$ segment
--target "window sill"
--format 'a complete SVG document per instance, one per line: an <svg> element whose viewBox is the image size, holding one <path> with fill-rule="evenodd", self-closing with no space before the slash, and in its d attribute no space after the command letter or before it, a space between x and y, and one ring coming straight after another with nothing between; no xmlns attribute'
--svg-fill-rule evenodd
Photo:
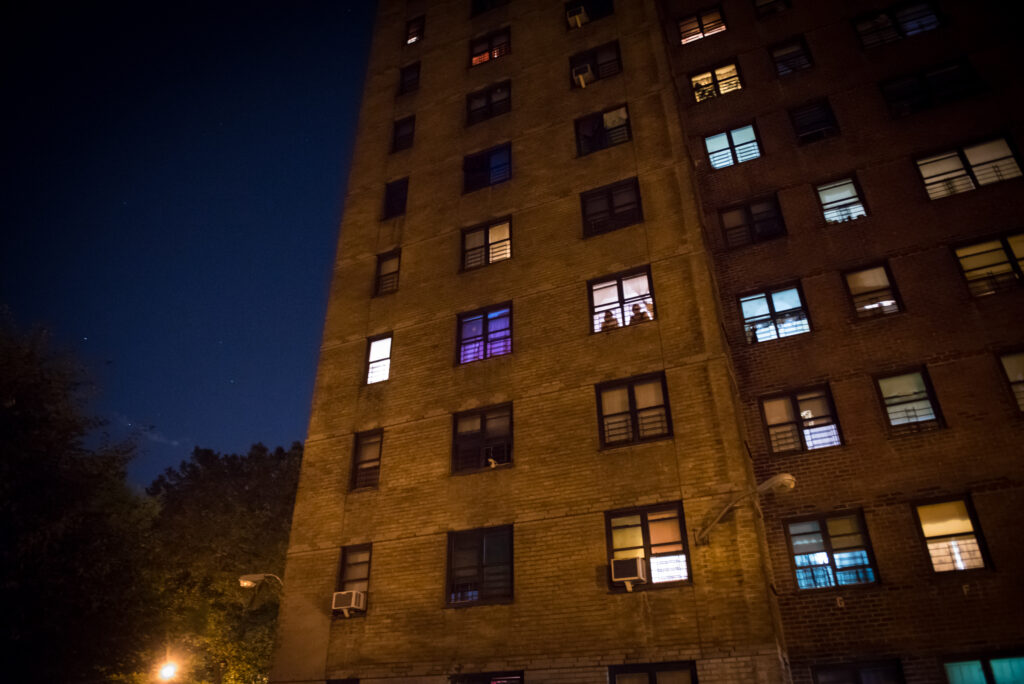
<svg viewBox="0 0 1024 684"><path fill-rule="evenodd" d="M602 451L609 451L623 448L633 446L652 443L660 441L672 440L674 436L671 432L663 435L659 435L651 438L626 442L610 444L602 444L599 450Z"/></svg>
<svg viewBox="0 0 1024 684"><path fill-rule="evenodd" d="M513 598L511 597L504 599L497 599L482 601L465 602L456 604L448 603L444 603L444 608L447 609L457 610L481 606L509 605L513 604Z"/></svg>
<svg viewBox="0 0 1024 684"><path fill-rule="evenodd" d="M332 611L332 615L331 618L332 622L340 621L341 622L357 619L364 619L366 616L368 611L361 611L352 613L347 617L340 611Z"/></svg>
<svg viewBox="0 0 1024 684"><path fill-rule="evenodd" d="M636 323L631 323L627 325L617 325L606 330L592 330L590 334L593 335L597 335L613 333L620 330L641 326L647 323L655 322L658 319L649 319Z"/></svg>
<svg viewBox="0 0 1024 684"><path fill-rule="evenodd" d="M917 435L923 433L930 433L944 430L946 426L938 420L924 422L914 423L903 426L895 427L890 425L888 429L890 439L900 439Z"/></svg>
<svg viewBox="0 0 1024 684"><path fill-rule="evenodd" d="M348 494L364 493L371 492L375 492L379 490L379 486L362 486L364 487L352 488L348 492Z"/></svg>
<svg viewBox="0 0 1024 684"><path fill-rule="evenodd" d="M776 457L785 458L785 457L806 455L806 454L823 452L844 447L846 443L840 443L834 445L812 449L790 450L778 452L769 449L769 456L773 458Z"/></svg>
<svg viewBox="0 0 1024 684"><path fill-rule="evenodd" d="M856 584L827 587L819 587L803 589L795 586L789 595L798 596L816 597L839 594L848 591L859 592L874 589L879 587L881 583L877 579L876 581Z"/></svg>
<svg viewBox="0 0 1024 684"><path fill-rule="evenodd" d="M493 471L497 471L510 469L514 466L512 462L502 463L492 467L490 466L486 466L474 469L468 469L457 471L453 471L449 474L453 477L457 477L473 475Z"/></svg>
<svg viewBox="0 0 1024 684"><path fill-rule="evenodd" d="M610 595L620 595L641 593L643 592L686 587L693 587L692 579L679 581L655 583L648 582L641 584L635 584L632 591L627 591L625 586L619 586L614 584L610 585L607 594Z"/></svg>

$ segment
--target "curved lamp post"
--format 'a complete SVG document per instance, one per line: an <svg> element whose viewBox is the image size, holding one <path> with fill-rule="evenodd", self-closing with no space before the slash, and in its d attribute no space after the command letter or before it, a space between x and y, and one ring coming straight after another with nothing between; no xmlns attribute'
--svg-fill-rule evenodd
<svg viewBox="0 0 1024 684"><path fill-rule="evenodd" d="M741 494L724 507L714 520L698 532L694 541L699 545L708 544L710 531L723 519L726 514L742 501L748 498L773 493L777 494L788 492L796 486L796 479L791 473L780 473L761 483L755 488Z"/></svg>

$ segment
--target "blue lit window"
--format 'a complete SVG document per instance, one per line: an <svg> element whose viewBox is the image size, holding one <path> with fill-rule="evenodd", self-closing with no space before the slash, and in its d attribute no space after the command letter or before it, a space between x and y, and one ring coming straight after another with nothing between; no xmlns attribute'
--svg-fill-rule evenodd
<svg viewBox="0 0 1024 684"><path fill-rule="evenodd" d="M876 581L869 545L863 522L858 514L852 514L788 523L787 528L792 550L798 587L802 589L824 588L872 583Z"/></svg>
<svg viewBox="0 0 1024 684"><path fill-rule="evenodd" d="M945 663L945 670L949 684L1018 684L1024 681L1024 657L1005 657L1003 658L983 659Z"/></svg>

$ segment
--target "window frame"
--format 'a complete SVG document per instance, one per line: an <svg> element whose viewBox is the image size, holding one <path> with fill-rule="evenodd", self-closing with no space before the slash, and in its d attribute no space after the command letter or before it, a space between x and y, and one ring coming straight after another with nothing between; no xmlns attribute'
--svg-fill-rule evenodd
<svg viewBox="0 0 1024 684"><path fill-rule="evenodd" d="M584 239L594 237L612 232L644 222L642 200L638 178L635 176L603 186L580 192L580 200L583 235ZM587 215L587 200L603 195L607 204L608 217L600 220L596 219ZM632 188L635 195L635 204L619 211L614 211L615 206L614 202L615 192L628 186Z"/></svg>
<svg viewBox="0 0 1024 684"><path fill-rule="evenodd" d="M463 194L467 194L508 182L513 178L512 164L512 147L510 141L472 154L466 155L463 159ZM507 154L508 162L504 165L508 168L503 173L495 170L492 157L503 151ZM486 174L488 182L478 185L479 180L485 174L483 170L467 168L477 161L487 159ZM481 168L486 165L480 164Z"/></svg>
<svg viewBox="0 0 1024 684"><path fill-rule="evenodd" d="M1018 348L1004 350L998 354L997 359L1001 373L1003 379L1009 392L1010 397L1014 402L1019 412L1024 413L1024 376L1019 380L1013 380L1010 376L1009 372L1003 359L1007 357L1020 356L1024 357L1024 348Z"/></svg>
<svg viewBox="0 0 1024 684"><path fill-rule="evenodd" d="M798 145L804 145L840 135L840 128L834 112L827 98L820 98L789 109L787 111ZM801 124L801 117L805 120ZM807 116L813 113L813 117Z"/></svg>
<svg viewBox="0 0 1024 684"><path fill-rule="evenodd" d="M666 378L663 370L599 383L594 386L598 421L600 450L611 449L673 438L674 432ZM661 386L662 404L644 409L661 408L666 430L655 435L644 437L640 435L638 414L641 409L637 409L634 386L658 379ZM624 386L627 390L627 397L630 438L626 440L608 441L606 434L605 413L602 398L602 391L619 388ZM607 415L621 415L621 413Z"/></svg>
<svg viewBox="0 0 1024 684"><path fill-rule="evenodd" d="M378 489L379 485L382 458L383 438L383 429L377 429L355 433L354 437L349 488L349 492ZM377 450L375 459L362 459L364 441L376 439ZM362 483L360 476L364 470L374 470L372 483ZM361 470L359 466L364 463L375 463L375 465Z"/></svg>
<svg viewBox="0 0 1024 684"><path fill-rule="evenodd" d="M727 248L731 250L773 240L787 235L787 231L783 213L776 194L748 199L741 203L722 207L717 210L724 243ZM756 204L769 204L775 209L774 220L777 225L776 233L762 233L757 230L758 224L772 223L764 218L758 218L754 213L752 207ZM744 223L738 226L726 227L724 219L725 213L743 211ZM739 241L729 236L737 232L741 227L743 229L744 241Z"/></svg>
<svg viewBox="0 0 1024 684"><path fill-rule="evenodd" d="M341 551L335 585L335 592L350 591L363 591L369 599L369 587L372 562L372 542L363 544L341 546ZM345 578L345 570L350 565L360 565L364 563L349 563L349 556L354 553L366 551L368 555L365 573L365 577L347 580ZM344 587L353 582L365 582L366 589L349 589ZM356 611L349 616L364 616L365 612ZM367 608L370 603L367 599Z"/></svg>
<svg viewBox="0 0 1024 684"><path fill-rule="evenodd" d="M925 366L917 366L883 374L876 374L872 376L882 411L884 424L889 433L893 437L944 428L945 424L936 394ZM881 386L881 380L896 378L916 373L920 375L925 388L925 394L933 414L933 418L920 421L915 421L893 425L890 410ZM920 400L911 400L892 404L896 406L913 403Z"/></svg>
<svg viewBox="0 0 1024 684"><path fill-rule="evenodd" d="M452 414L452 437L450 471L452 475L470 474L513 465L513 438L514 434L513 411L513 406L511 402L494 405L459 412ZM464 418L478 416L481 422L481 429L476 433L479 437L463 437L464 442L473 442L469 446L480 447L479 464L471 467L457 467L461 452L461 448L468 445L460 444L459 420ZM486 432L486 416L499 411L507 411L508 432L502 440L488 439ZM504 460L499 461L495 458L496 465L490 466L487 459L493 458L493 451L491 457L487 456L485 450L492 449L499 442L503 443L505 453Z"/></svg>
<svg viewBox="0 0 1024 684"><path fill-rule="evenodd" d="M937 152L915 157L914 162L929 200L933 201L977 190L984 187L1024 177L1024 172L1021 168L1020 156L1009 134L998 134L993 137L988 137L959 145ZM1010 154L995 160L982 162L976 165L979 168L993 165L998 169L1002 169L1001 163L1011 159L1018 173L1007 178L998 178L994 181L981 183L977 174L966 153L966 149L979 147L1002 140L1004 142ZM955 157L960 165L961 174L948 178L937 180L928 180L956 172L948 171L925 177L921 162L931 163ZM971 186L961 189L952 189L951 182L967 179ZM931 187L944 187L949 191L944 194L933 195ZM996 175L1005 173L1001 170Z"/></svg>
<svg viewBox="0 0 1024 684"><path fill-rule="evenodd" d="M761 396L758 401L764 433L769 454L773 456L783 456L845 446L842 429L828 383L823 383L788 391ZM765 405L765 401L775 401L787 399L795 420L769 424ZM834 426L837 443L814 447L809 445L805 431L812 427ZM803 419L800 407L801 394L807 399L816 398L805 396L819 392L829 412L830 413ZM797 444L795 448L775 449L772 428L790 425L796 428ZM831 422L819 423L824 418ZM813 425L806 425L809 420Z"/></svg>
<svg viewBox="0 0 1024 684"><path fill-rule="evenodd" d="M405 215L408 207L408 199L409 177L408 176L385 183L385 191L383 201L383 208L381 217L381 221L387 221ZM393 196L392 192L401 193L401 207L397 206L398 202L397 195Z"/></svg>
<svg viewBox="0 0 1024 684"><path fill-rule="evenodd" d="M830 671L837 672L848 672L854 675L858 684L863 684L862 674L864 670L887 668L898 677L900 682L905 682L901 663L898 659L896 660L890 660L824 665L812 667L812 680L814 684L821 684L819 674Z"/></svg>
<svg viewBox="0 0 1024 684"><path fill-rule="evenodd" d="M959 577L966 573L973 573L989 571L993 570L993 566L970 492L965 493L919 499L910 502L919 541L923 551L924 558L931 569L933 576L942 576ZM955 535L937 535L931 538L925 535L918 507L955 502L963 502L972 527L971 531L975 538L983 565L977 568L954 569L945 571L936 570L934 564L928 544L928 539L939 539Z"/></svg>
<svg viewBox="0 0 1024 684"><path fill-rule="evenodd" d="M474 125L511 111L511 80L507 79L470 93L466 97L466 127ZM472 106L473 97L487 97L487 107L474 110ZM504 87L509 95L496 105L493 97L494 93Z"/></svg>
<svg viewBox="0 0 1024 684"><path fill-rule="evenodd" d="M838 225L853 222L870 216L867 202L855 172L848 175L818 183L814 185L814 190L817 195L823 218L826 225ZM826 207L821 194L822 188L833 188L848 182L852 185L856 202L847 202L841 205L836 205L836 201L832 200L833 207ZM850 216L834 220L828 219L828 212L839 212L843 216L843 210L849 207L859 206L862 213L854 216ZM852 214L857 212L846 212Z"/></svg>
<svg viewBox="0 0 1024 684"><path fill-rule="evenodd" d="M725 15L720 4L716 4L696 11L691 15L687 15L676 20L676 26L679 37L679 46L688 45L716 34L728 31L728 24L725 19ZM685 34L683 23L688 23L695 20L698 31L694 33ZM715 21L707 22L707 14L718 13L717 24L721 24L719 29ZM707 31L709 23L714 30Z"/></svg>
<svg viewBox="0 0 1024 684"><path fill-rule="evenodd" d="M1024 659L1024 651L1012 651L990 652L986 652L982 654L966 654L958 656L947 656L942 658L943 674L946 682L950 682L946 667L950 664L954 664L974 662L979 662L986 684L998 684L992 669L991 661L996 660L1010 659L1017 660Z"/></svg>
<svg viewBox="0 0 1024 684"><path fill-rule="evenodd" d="M657 308L650 265L642 266L587 280L588 306L590 314L590 334L597 334L630 327L657 320ZM596 311L593 288L598 284L616 282L618 298L617 303L621 317L625 320L625 307L631 304L645 307L646 319L635 322L636 315L630 317L630 322L624 325L616 321L617 325L606 330L602 326L595 330L595 319L601 313L615 310L611 308L605 308L600 312ZM639 300L635 297L627 300L624 295L622 281L642 274L647 276L647 295ZM644 304L643 300L650 300L650 306Z"/></svg>
<svg viewBox="0 0 1024 684"><path fill-rule="evenodd" d="M511 53L511 26L506 26L472 38L469 42L469 57L468 68L475 68L507 56ZM488 49L482 52L474 52L474 46L485 41L488 45ZM495 38L504 38L504 42L496 42ZM482 60L478 58L485 56Z"/></svg>
<svg viewBox="0 0 1024 684"><path fill-rule="evenodd" d="M944 24L943 19L937 8L936 3L929 0L921 1L910 0L860 14L853 18L851 23L862 49L869 50L885 45L902 41L909 37L941 28ZM917 5L926 5L931 11L931 15L935 21L935 25L929 28L908 33L905 23L898 20L897 13ZM862 32L857 25L869 21L873 21L883 17L888 21L888 30L892 32L892 36L883 28L875 28ZM880 38L876 41L869 41L864 38L876 35Z"/></svg>
<svg viewBox="0 0 1024 684"><path fill-rule="evenodd" d="M633 140L630 115L627 103L624 103L574 119L574 132L577 150L577 159L618 145L625 144ZM625 123L608 129L605 124L605 115L624 108L626 112ZM592 136L584 136L581 132L581 125L586 122L595 120L599 123L595 128L596 133ZM594 139L593 147L586 149L583 143L583 139ZM617 136L616 131L625 130L625 139L614 141Z"/></svg>
<svg viewBox="0 0 1024 684"><path fill-rule="evenodd" d="M669 502L605 511L606 554L609 559L614 559L616 550L614 546L612 520L631 515L640 515L643 550L648 579L643 583L633 584L632 591L637 592L692 585L693 581L693 565L688 540L688 534L682 502L677 500ZM650 525L648 514L673 511L679 524L680 539L686 570L686 579L661 582L654 582L650 561L653 556L651 549ZM624 583L612 581L610 562L607 567L607 579L610 593L628 593Z"/></svg>
<svg viewBox="0 0 1024 684"><path fill-rule="evenodd" d="M415 115L411 115L395 121L394 120L393 125L391 148L390 152L393 153L409 149L413 146L415 137ZM404 124L408 124L411 129L408 133L400 133L400 129Z"/></svg>
<svg viewBox="0 0 1024 684"><path fill-rule="evenodd" d="M459 313L457 317L455 360L455 366L461 366L486 360L500 356L506 356L512 354L514 350L513 343L513 312L512 301L508 300L502 303L465 312ZM502 353L490 354L489 325L488 314L506 309L508 313L508 338L496 338L500 340L507 340L508 350ZM477 342L464 342L462 338L463 323L467 320L478 316L482 318L480 341L483 345L482 356L462 362L464 346Z"/></svg>
<svg viewBox="0 0 1024 684"><path fill-rule="evenodd" d="M732 58L732 61L719 63L699 72L693 72L688 75L695 105L730 93L743 90L743 81L738 58ZM712 78L709 84L700 88L694 83L695 79L708 74ZM733 67L735 75L724 79L718 78L718 70ZM735 80L735 86L723 91L723 85L731 82Z"/></svg>
<svg viewBox="0 0 1024 684"><path fill-rule="evenodd" d="M880 582L878 569L864 515L862 509L847 509L835 511L787 518L782 522L786 536L788 553L796 593L801 594L812 592L845 590L858 587L877 586ZM829 560L827 567L831 568L831 576L834 583L830 586L816 586L804 588L799 586L798 570L802 567L797 565L796 559L797 554L790 525L815 521L818 525L824 548ZM868 560L868 565L853 566L859 568L868 568L873 576L870 581L840 584L838 578L840 569L835 559L835 553L827 523L829 519L847 518L852 517L857 520L863 543L861 547L852 547L865 552ZM823 564L805 567L825 567Z"/></svg>
<svg viewBox="0 0 1024 684"><path fill-rule="evenodd" d="M741 295L737 298L740 316L747 345L756 345L811 333L815 330L811 323L806 297L802 290L801 283L798 281L775 286L764 287ZM757 339L756 329L749 328L748 320L743 313L743 301L758 295L764 296L768 306L768 316L775 331L775 337L761 341ZM781 317L790 312L798 312L802 313L807 330L783 335L779 334L778 324L776 317ZM801 305L798 309L788 309L780 313L775 310L772 295L791 289L796 289Z"/></svg>
<svg viewBox="0 0 1024 684"><path fill-rule="evenodd" d="M865 320L878 319L897 314L903 313L905 309L894 278L887 262L877 262L860 267L846 270L841 273L853 313L857 320ZM884 307L876 306L877 311L864 313L867 309L858 308L858 297L862 298L868 295L872 295L886 291L883 289L870 291L854 295L850 285L848 276L873 270L878 268L884 269L888 284L888 291L896 307L896 311L886 311Z"/></svg>
<svg viewBox="0 0 1024 684"><path fill-rule="evenodd" d="M621 50L618 39L569 56L569 66L570 86L571 90L582 89L572 71L584 65L590 66L592 78L585 83L591 83L618 75L623 72L623 66ZM600 63L597 60L598 53L608 48L614 48L615 58L615 70L602 73L600 64L612 64L612 62Z"/></svg>
<svg viewBox="0 0 1024 684"><path fill-rule="evenodd" d="M508 215L463 228L460 235L460 272L477 270L512 258L512 216ZM484 232L484 246L475 249L483 250L484 258L482 263L475 265L467 265L467 256L472 250L467 250L466 243L466 236L478 232ZM508 224L508 239L491 241L491 229ZM505 249L507 256L496 259L492 258L492 247L506 241L507 245Z"/></svg>
<svg viewBox="0 0 1024 684"><path fill-rule="evenodd" d="M497 526L476 528L466 530L450 530L447 534L447 544L444 601L445 606L451 608L460 608L480 605L513 603L514 599L514 525L509 524ZM489 534L498 535L507 534L508 546L508 594L460 601L452 600L456 583L454 572L456 568L454 564L455 546L458 537L479 537L479 547L477 557L478 583L482 585L482 578L488 565L485 558L485 550L486 539ZM493 562L491 566L502 565Z"/></svg>
<svg viewBox="0 0 1024 684"><path fill-rule="evenodd" d="M404 45L411 45L422 42L425 34L425 15L420 15L406 21L406 37Z"/></svg>
<svg viewBox="0 0 1024 684"><path fill-rule="evenodd" d="M401 249L397 248L387 252L376 255L376 267L374 283L374 297L392 294L398 291L400 274L401 258ZM387 273L382 273L382 265L393 259L398 262L394 271ZM393 275L393 279L389 278Z"/></svg>
<svg viewBox="0 0 1024 684"><path fill-rule="evenodd" d="M776 43L767 48L774 67L776 78L785 78L812 69L814 64L813 56L803 35L798 36ZM795 46L799 48L799 55L785 58L781 60L777 58L775 52ZM797 64L801 59L806 63L805 67ZM785 67L788 71L781 71L779 67Z"/></svg>
<svg viewBox="0 0 1024 684"><path fill-rule="evenodd" d="M704 151L712 172L740 165L761 158L763 154L760 135L756 123L752 120L750 123L739 126L727 128L726 130L702 136L704 144ZM708 150L708 139L725 135L728 141L728 146L713 153ZM736 145L733 134L749 127L753 134L753 140ZM756 156L741 159L738 150L752 144L757 152ZM730 160L728 164L716 166L714 159L715 155L719 155L728 150Z"/></svg>
<svg viewBox="0 0 1024 684"><path fill-rule="evenodd" d="M388 332L367 338L367 348L364 363L363 385L366 386L379 384L390 380L390 373L394 347L393 332ZM385 339L391 339L388 351L388 356L371 362L370 358L373 345L376 342ZM370 364L379 363L386 359L388 368L387 376L380 380L370 382L372 368Z"/></svg>
<svg viewBox="0 0 1024 684"><path fill-rule="evenodd" d="M421 62L418 60L399 68L399 76L396 96L399 96L415 92L419 89L421 78Z"/></svg>
<svg viewBox="0 0 1024 684"><path fill-rule="evenodd" d="M962 278L972 298L976 299L1005 292L1013 291L1024 285L1024 252L1018 257L1010 242L1010 238L1020 236L1024 239L1024 231L1017 233L1005 233L984 239L956 244L952 246L952 251ZM957 253L961 250L977 247L990 242L998 242L1003 255L1006 260L997 264L986 264L986 266L1000 265L1004 263L1009 266L1009 270L994 274L988 274L980 277L970 278L963 262L964 258ZM966 259L972 257L985 252L966 255ZM979 268L972 268L971 271L975 271ZM1007 275L1012 277L999 277Z"/></svg>

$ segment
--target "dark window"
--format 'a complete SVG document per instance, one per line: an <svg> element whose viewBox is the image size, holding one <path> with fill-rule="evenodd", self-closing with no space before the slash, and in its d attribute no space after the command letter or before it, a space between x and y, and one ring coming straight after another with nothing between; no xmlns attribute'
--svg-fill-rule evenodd
<svg viewBox="0 0 1024 684"><path fill-rule="evenodd" d="M832 109L826 100L820 100L788 110L799 144L807 143L838 135L839 131Z"/></svg>
<svg viewBox="0 0 1024 684"><path fill-rule="evenodd" d="M510 0L471 0L471 17L476 16L500 6L507 5Z"/></svg>
<svg viewBox="0 0 1024 684"><path fill-rule="evenodd" d="M369 544L354 546L347 546L342 549L341 565L337 585L337 591L367 591L372 547Z"/></svg>
<svg viewBox="0 0 1024 684"><path fill-rule="evenodd" d="M946 676L949 684L1015 684L1024 681L1024 656L1010 656L995 658L982 658L971 660L959 660L945 663L944 667Z"/></svg>
<svg viewBox="0 0 1024 684"><path fill-rule="evenodd" d="M975 298L1013 289L1024 283L1024 232L964 246L956 249L955 253L971 293Z"/></svg>
<svg viewBox="0 0 1024 684"><path fill-rule="evenodd" d="M610 15L614 12L613 0L576 0L565 3L566 17L570 29L579 28L585 24Z"/></svg>
<svg viewBox="0 0 1024 684"><path fill-rule="evenodd" d="M387 184L385 190L383 215L382 218L384 220L405 214L406 208L409 178L403 178Z"/></svg>
<svg viewBox="0 0 1024 684"><path fill-rule="evenodd" d="M420 78L420 62L416 62L401 68L400 73L398 92L399 95L413 92L419 88Z"/></svg>
<svg viewBox="0 0 1024 684"><path fill-rule="evenodd" d="M511 463L512 435L512 413L511 404L459 413L454 416L452 467L453 472L473 471Z"/></svg>
<svg viewBox="0 0 1024 684"><path fill-rule="evenodd" d="M845 178L817 186L816 190L822 206L823 214L826 223L839 223L857 219L866 216L866 210L858 186L853 178Z"/></svg>
<svg viewBox="0 0 1024 684"><path fill-rule="evenodd" d="M808 47L802 38L798 38L772 48L770 53L776 69L777 75L782 76L809 69L813 64Z"/></svg>
<svg viewBox="0 0 1024 684"><path fill-rule="evenodd" d="M687 44L726 30L726 26L720 7L715 7L681 19L678 22L681 44Z"/></svg>
<svg viewBox="0 0 1024 684"><path fill-rule="evenodd" d="M842 445L842 441L832 399L827 387L815 387L790 394L765 398L760 401L769 439L770 448L773 453L799 452Z"/></svg>
<svg viewBox="0 0 1024 684"><path fill-rule="evenodd" d="M859 665L844 665L813 668L814 684L903 684L904 680L899 663L883 663L881 664Z"/></svg>
<svg viewBox="0 0 1024 684"><path fill-rule="evenodd" d="M864 48L870 48L897 41L903 38L930 31L938 27L940 22L934 8L930 2L913 2L890 6L888 10L878 11L861 17L853 22Z"/></svg>
<svg viewBox="0 0 1024 684"><path fill-rule="evenodd" d="M379 480L383 432L380 430L360 433L355 436L355 440L350 487L354 489L377 487Z"/></svg>
<svg viewBox="0 0 1024 684"><path fill-rule="evenodd" d="M879 87L892 115L896 117L904 116L964 98L979 91L982 85L970 64L964 61L954 63L932 68L923 72L900 77L879 83Z"/></svg>
<svg viewBox="0 0 1024 684"><path fill-rule="evenodd" d="M787 523L786 527L794 562L798 589L812 589L872 583L876 581L869 541L861 514L836 515Z"/></svg>
<svg viewBox="0 0 1024 684"><path fill-rule="evenodd" d="M396 250L391 252L377 256L377 262L375 295L379 295L391 293L397 291L399 283L400 250Z"/></svg>
<svg viewBox="0 0 1024 684"><path fill-rule="evenodd" d="M752 124L706 137L705 144L710 164L715 170L755 159L761 156L756 132Z"/></svg>
<svg viewBox="0 0 1024 684"><path fill-rule="evenodd" d="M507 143L502 145L464 158L463 168L464 172L464 192L470 192L507 181L511 178L511 145Z"/></svg>
<svg viewBox="0 0 1024 684"><path fill-rule="evenodd" d="M409 20L406 25L406 36L405 41L407 45L411 45L420 41L423 39L425 27L425 16L422 16Z"/></svg>
<svg viewBox="0 0 1024 684"><path fill-rule="evenodd" d="M1000 360L1001 364L1012 392L1015 398L1018 409L1024 412L1024 352L1017 352L1001 355Z"/></svg>
<svg viewBox="0 0 1024 684"><path fill-rule="evenodd" d="M603 277L589 282L590 305L592 322L592 333L613 330L626 325L633 325L655 319L654 299L651 289L649 266L616 275Z"/></svg>
<svg viewBox="0 0 1024 684"><path fill-rule="evenodd" d="M415 125L415 116L409 116L394 123L393 129L392 146L392 152L400 151L412 147L414 139Z"/></svg>
<svg viewBox="0 0 1024 684"><path fill-rule="evenodd" d="M781 212L775 197L750 201L743 205L720 210L719 214L725 240L728 247L732 248L772 239L784 235L786 231Z"/></svg>
<svg viewBox="0 0 1024 684"><path fill-rule="evenodd" d="M574 55L570 59L570 66L571 88L584 88L592 82L618 74L622 70L621 59L618 42L612 42L588 51Z"/></svg>
<svg viewBox="0 0 1024 684"><path fill-rule="evenodd" d="M891 376L878 378L877 383L885 408L889 425L894 433L912 432L941 426L941 420L927 374L924 370Z"/></svg>
<svg viewBox="0 0 1024 684"><path fill-rule="evenodd" d="M601 441L602 446L612 446L664 438L673 434L668 404L664 375L659 373L634 378L603 383L596 387Z"/></svg>
<svg viewBox="0 0 1024 684"><path fill-rule="evenodd" d="M511 304L505 304L460 315L458 316L458 363L463 364L511 353L512 349L511 324Z"/></svg>
<svg viewBox="0 0 1024 684"><path fill-rule="evenodd" d="M480 267L511 258L510 216L498 220L465 229L462 234L462 268L466 270Z"/></svg>
<svg viewBox="0 0 1024 684"><path fill-rule="evenodd" d="M619 665L609 667L609 684L696 684L696 668L693 662L666 662L668 663Z"/></svg>
<svg viewBox="0 0 1024 684"><path fill-rule="evenodd" d="M522 684L523 680L523 672L498 672L496 673L484 673L474 674L452 675L449 679L452 684Z"/></svg>
<svg viewBox="0 0 1024 684"><path fill-rule="evenodd" d="M740 90L742 87L736 63L730 63L690 76L691 84L696 102L701 102L732 91Z"/></svg>
<svg viewBox="0 0 1024 684"><path fill-rule="evenodd" d="M513 585L512 562L512 526L504 526L459 532L449 532L448 537L447 604L458 605L511 600Z"/></svg>
<svg viewBox="0 0 1024 684"><path fill-rule="evenodd" d="M642 558L645 566L646 583L654 584L689 581L690 573L686 542L687 538L681 505L675 503L606 513L606 532L610 560Z"/></svg>
<svg viewBox="0 0 1024 684"><path fill-rule="evenodd" d="M998 138L978 144L956 149L915 161L919 170L930 198L935 199L973 190L980 186L1020 177L1022 173L1006 138Z"/></svg>
<svg viewBox="0 0 1024 684"><path fill-rule="evenodd" d="M511 92L510 81L505 81L467 95L467 126L471 125L509 111L511 103Z"/></svg>
<svg viewBox="0 0 1024 684"><path fill-rule="evenodd" d="M858 317L866 318L898 313L901 309L897 293L887 266L882 265L872 267L844 273L844 279Z"/></svg>
<svg viewBox="0 0 1024 684"><path fill-rule="evenodd" d="M986 565L976 518L969 499L964 498L919 505L915 507L916 516L929 553L934 572L951 572L982 568Z"/></svg>
<svg viewBox="0 0 1024 684"><path fill-rule="evenodd" d="M810 332L810 328L799 287L789 287L756 293L740 298L740 302L747 342L752 344Z"/></svg>
<svg viewBox="0 0 1024 684"><path fill-rule="evenodd" d="M790 0L754 0L754 5L757 16L762 17L785 11L790 8Z"/></svg>
<svg viewBox="0 0 1024 684"><path fill-rule="evenodd" d="M498 59L504 56L510 52L510 29L507 27L472 40L470 44L470 66L475 66Z"/></svg>
<svg viewBox="0 0 1024 684"><path fill-rule="evenodd" d="M606 186L585 192L580 195L582 208L584 237L595 236L638 223L643 220L638 183L635 177Z"/></svg>
<svg viewBox="0 0 1024 684"><path fill-rule="evenodd" d="M632 139L631 128L627 105L622 105L575 120L575 126L578 155L583 156L613 146L627 142Z"/></svg>
<svg viewBox="0 0 1024 684"><path fill-rule="evenodd" d="M372 384L385 381L389 378L392 338L392 333L368 339L367 354L367 367L366 384Z"/></svg>

